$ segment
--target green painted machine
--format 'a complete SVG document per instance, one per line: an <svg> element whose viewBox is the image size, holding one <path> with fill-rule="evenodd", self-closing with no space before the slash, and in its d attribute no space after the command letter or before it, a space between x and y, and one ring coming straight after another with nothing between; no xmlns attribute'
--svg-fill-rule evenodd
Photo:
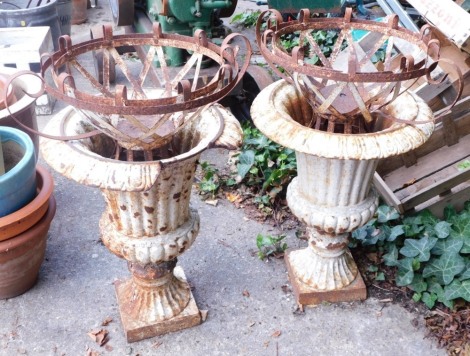
<svg viewBox="0 0 470 356"><path fill-rule="evenodd" d="M119 26L133 26L135 31L141 33L147 33L152 31L152 22L159 22L164 33L174 33L189 36L193 36L194 32L199 29L204 30L209 38L225 37L226 33L225 29L222 25L220 18L226 17L230 17L233 13L237 4L237 0L137 0L133 1L125 0L110 0L111 8L115 22ZM186 55L183 50L173 49L167 49L166 54L168 62L167 64L171 66L180 66L184 64Z"/></svg>

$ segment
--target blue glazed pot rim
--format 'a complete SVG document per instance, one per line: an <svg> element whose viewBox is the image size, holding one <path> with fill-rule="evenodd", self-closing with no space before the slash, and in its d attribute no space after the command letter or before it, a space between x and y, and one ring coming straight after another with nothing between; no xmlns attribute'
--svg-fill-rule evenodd
<svg viewBox="0 0 470 356"><path fill-rule="evenodd" d="M8 180L14 178L15 175L33 162L32 169L35 170L35 152L33 143L30 137L24 132L14 128L0 126L0 139L2 144L8 141L13 141L20 145L24 150L24 154L20 161L6 173L0 176L0 183L6 182Z"/></svg>

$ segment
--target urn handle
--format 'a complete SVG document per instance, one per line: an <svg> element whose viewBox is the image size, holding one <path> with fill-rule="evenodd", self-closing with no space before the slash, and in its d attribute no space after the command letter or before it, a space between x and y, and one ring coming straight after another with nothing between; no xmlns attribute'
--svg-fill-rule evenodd
<svg viewBox="0 0 470 356"><path fill-rule="evenodd" d="M209 108L212 112L220 121L219 129L219 133L209 146L209 148L224 148L230 150L234 150L240 147L242 143L243 137L243 131L239 122L231 112L226 108L219 104L214 104Z"/></svg>

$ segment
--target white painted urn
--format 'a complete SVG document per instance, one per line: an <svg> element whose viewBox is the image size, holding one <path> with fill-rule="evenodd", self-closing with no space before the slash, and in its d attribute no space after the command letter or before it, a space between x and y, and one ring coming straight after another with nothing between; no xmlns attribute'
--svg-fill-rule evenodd
<svg viewBox="0 0 470 356"><path fill-rule="evenodd" d="M312 117L312 109L307 100L295 87L283 79L262 90L253 103L251 113L255 125L270 139L296 151L298 175L288 186L287 195L288 206L296 217L308 227L308 248L287 251L285 258L290 278L298 303L302 305L318 304L324 301L333 302L366 299L366 287L348 248L349 233L367 223L373 217L378 205L378 195L371 183L378 161L382 159L407 152L423 144L432 134L434 126L432 112L420 98L410 93L404 93L381 110L384 116L397 117L406 120L407 124L384 120L382 129L376 132L356 134L332 133L308 127Z"/></svg>
<svg viewBox="0 0 470 356"><path fill-rule="evenodd" d="M81 184L101 188L107 207L100 220L100 229L103 242L111 252L127 261L133 278L115 283L121 318L128 341L131 342L197 325L201 322L200 314L182 269L176 266L178 256L191 247L199 231L199 216L197 211L190 208L191 189L199 157L205 149L216 147L234 149L241 144L242 131L239 123L228 110L215 103L202 110L201 114L193 118L179 130L166 145L152 151L154 159L138 161L134 151L134 162L113 158L115 143L109 136L102 134L85 139L70 141L63 141L43 138L41 146L43 156L50 166L63 175ZM44 130L46 134L57 136L61 135L76 136L95 129L83 120L81 115L71 107L67 107L52 119Z"/></svg>

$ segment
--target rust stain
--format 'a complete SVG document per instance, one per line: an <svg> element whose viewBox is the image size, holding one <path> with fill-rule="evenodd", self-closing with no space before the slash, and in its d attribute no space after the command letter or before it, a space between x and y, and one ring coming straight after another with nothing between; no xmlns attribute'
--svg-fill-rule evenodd
<svg viewBox="0 0 470 356"><path fill-rule="evenodd" d="M340 249L344 247L346 247L344 246L348 244L342 243L333 243L328 245L325 247L329 250L335 250Z"/></svg>

